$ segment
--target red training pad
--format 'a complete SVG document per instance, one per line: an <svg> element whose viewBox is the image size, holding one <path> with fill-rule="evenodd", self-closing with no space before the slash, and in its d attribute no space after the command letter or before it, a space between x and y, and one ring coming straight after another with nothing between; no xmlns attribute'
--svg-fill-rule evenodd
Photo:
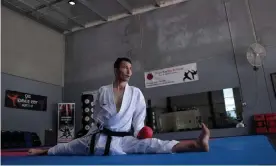
<svg viewBox="0 0 276 166"><path fill-rule="evenodd" d="M19 152L3 152L2 150L1 155L2 156L27 156L28 154L28 152L27 151L21 152L23 151Z"/></svg>

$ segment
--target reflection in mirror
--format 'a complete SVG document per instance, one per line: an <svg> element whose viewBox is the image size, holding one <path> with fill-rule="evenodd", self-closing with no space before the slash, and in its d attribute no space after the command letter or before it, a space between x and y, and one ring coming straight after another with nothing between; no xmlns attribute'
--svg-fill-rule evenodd
<svg viewBox="0 0 276 166"><path fill-rule="evenodd" d="M183 131L200 130L201 126L201 122L205 123L210 129L230 128L239 127L244 127L242 120L242 106L239 88L228 88L220 90L200 93L194 94L190 94L178 96L172 96L161 98L152 98L148 100L148 107L147 112L146 125L147 125L153 128L155 132L159 133L174 132Z"/></svg>

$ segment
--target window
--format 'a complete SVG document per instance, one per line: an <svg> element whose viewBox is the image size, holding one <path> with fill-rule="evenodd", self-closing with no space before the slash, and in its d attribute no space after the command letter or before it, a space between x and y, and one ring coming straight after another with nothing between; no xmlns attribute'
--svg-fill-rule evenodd
<svg viewBox="0 0 276 166"><path fill-rule="evenodd" d="M226 88L228 89L223 89L223 92L225 104L226 111L228 116L235 118L237 118L236 112L236 108L234 96L233 89L231 88Z"/></svg>

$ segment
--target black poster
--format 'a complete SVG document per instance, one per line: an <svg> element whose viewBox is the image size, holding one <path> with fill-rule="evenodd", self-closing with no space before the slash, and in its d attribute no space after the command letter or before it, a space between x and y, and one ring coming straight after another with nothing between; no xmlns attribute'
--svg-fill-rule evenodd
<svg viewBox="0 0 276 166"><path fill-rule="evenodd" d="M5 99L5 107L7 107L19 109L23 109L41 111L46 111L47 107L47 97L43 96L20 92L14 91L6 90Z"/></svg>

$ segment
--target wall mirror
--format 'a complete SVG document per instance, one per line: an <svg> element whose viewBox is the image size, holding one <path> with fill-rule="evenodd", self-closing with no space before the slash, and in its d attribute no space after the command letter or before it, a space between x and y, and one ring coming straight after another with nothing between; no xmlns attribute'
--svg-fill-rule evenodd
<svg viewBox="0 0 276 166"><path fill-rule="evenodd" d="M199 93L182 95L176 96L170 96L162 98L152 98L148 100L146 124L152 127L156 133L181 132L185 131L200 130L201 128L201 122L205 123L210 129L234 128L239 127L244 127L243 123L242 110L242 104L241 100L240 89L236 87L232 88L227 88L219 90Z"/></svg>

